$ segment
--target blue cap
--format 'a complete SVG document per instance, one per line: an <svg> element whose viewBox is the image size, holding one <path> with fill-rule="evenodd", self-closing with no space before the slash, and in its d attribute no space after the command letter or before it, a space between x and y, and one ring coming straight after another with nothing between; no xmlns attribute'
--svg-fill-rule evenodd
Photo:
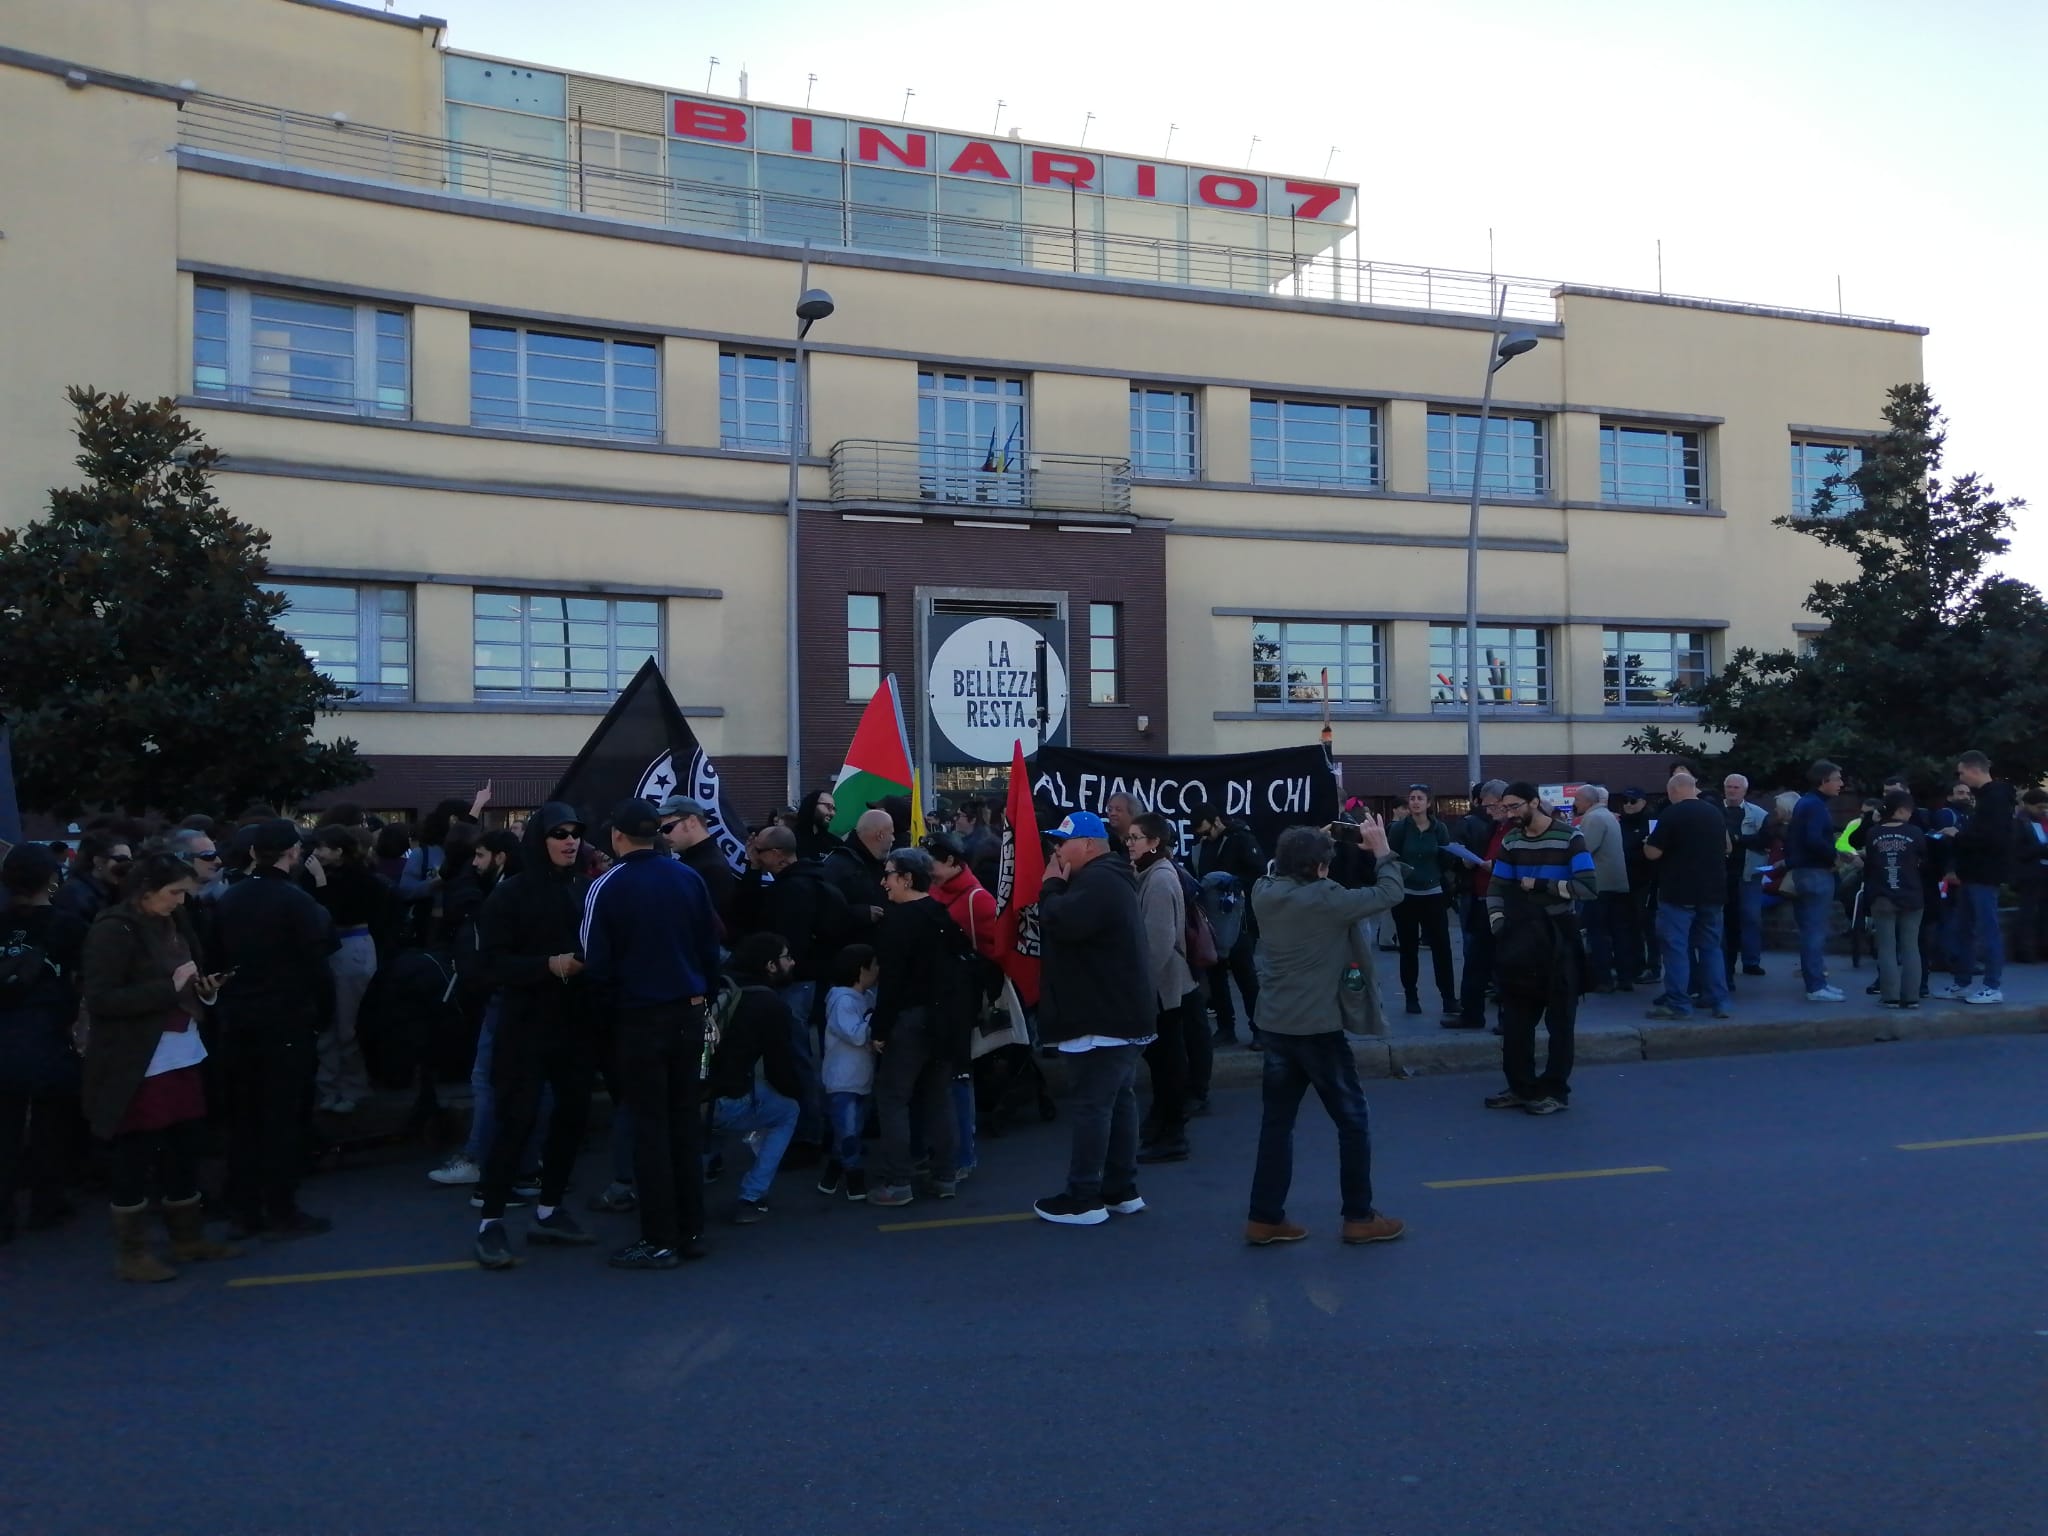
<svg viewBox="0 0 2048 1536"><path fill-rule="evenodd" d="M1108 840L1108 832L1101 818L1092 812L1076 811L1068 815L1058 827L1046 831L1043 836L1062 841L1072 838Z"/></svg>

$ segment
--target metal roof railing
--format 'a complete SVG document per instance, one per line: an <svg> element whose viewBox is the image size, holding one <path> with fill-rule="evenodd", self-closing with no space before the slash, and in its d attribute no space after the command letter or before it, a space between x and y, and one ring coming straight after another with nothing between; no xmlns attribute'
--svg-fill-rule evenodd
<svg viewBox="0 0 2048 1536"><path fill-rule="evenodd" d="M1491 315L1503 296L1509 319L1551 321L1556 318L1553 281L1352 259L1318 247L1336 231L1311 223L1298 226L1302 250L1274 251L1111 233L1085 227L988 220L700 183L446 140L216 96L194 95L180 112L179 145L205 154L371 182L739 239L922 257L969 264L1347 304ZM1248 229L1278 223L1246 219Z"/></svg>

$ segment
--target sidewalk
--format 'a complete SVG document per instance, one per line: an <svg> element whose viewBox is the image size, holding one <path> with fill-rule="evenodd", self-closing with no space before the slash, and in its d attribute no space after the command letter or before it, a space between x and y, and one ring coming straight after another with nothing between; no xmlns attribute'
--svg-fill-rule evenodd
<svg viewBox="0 0 2048 1536"><path fill-rule="evenodd" d="M2007 966L2002 983L2003 1005L1975 1005L1926 999L1916 1012L1888 1010L1863 989L1876 979L1875 963L1867 958L1860 969L1850 970L1847 955L1829 955L1830 978L1848 997L1836 1004L1807 1003L1799 978L1797 955L1787 950L1764 951L1765 978L1739 976L1726 1021L1702 1014L1684 1022L1646 1019L1661 986L1638 986L1634 992L1588 996L1581 1001L1575 1029L1578 1065L1867 1044L1891 1040L2048 1031L2048 965ZM1380 951L1378 969L1382 1000L1388 1008L1388 1036L1353 1040L1360 1072L1375 1077L1499 1070L1501 1040L1492 1032L1442 1029L1427 949L1420 955L1422 1015L1404 1014L1396 953ZM1260 1057L1240 1046L1218 1046L1214 1082L1221 1087L1256 1081ZM1454 934L1454 955L1463 960ZM1937 972L1937 986L1949 978Z"/></svg>

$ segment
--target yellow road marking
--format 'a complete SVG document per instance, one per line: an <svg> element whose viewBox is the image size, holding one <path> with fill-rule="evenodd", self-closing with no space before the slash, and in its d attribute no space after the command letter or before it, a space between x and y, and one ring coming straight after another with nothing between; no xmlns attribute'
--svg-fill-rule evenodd
<svg viewBox="0 0 2048 1536"><path fill-rule="evenodd" d="M246 1288L449 1272L478 1269L474 1261L464 1261L283 1275L242 1277L227 1281L229 1288Z"/></svg>
<svg viewBox="0 0 2048 1536"><path fill-rule="evenodd" d="M1971 1138L1898 1144L1898 1150L1916 1151L2039 1141L2048 1141L2048 1131L2039 1131Z"/></svg>
<svg viewBox="0 0 2048 1536"><path fill-rule="evenodd" d="M880 1232L899 1232L968 1227L1029 1221L1035 1218L1031 1212L1015 1213L882 1224L875 1229Z"/></svg>
<svg viewBox="0 0 2048 1536"><path fill-rule="evenodd" d="M1452 1189L1558 1181L1565 1181L1664 1173L1670 1172L1668 1168L1656 1165L1639 1166L1440 1181L1425 1181L1425 1187L1433 1189Z"/></svg>

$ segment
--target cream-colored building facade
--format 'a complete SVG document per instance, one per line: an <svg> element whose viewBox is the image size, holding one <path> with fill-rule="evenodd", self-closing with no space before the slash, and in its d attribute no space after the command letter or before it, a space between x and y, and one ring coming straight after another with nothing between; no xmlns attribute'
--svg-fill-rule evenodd
<svg viewBox="0 0 2048 1536"><path fill-rule="evenodd" d="M1489 768L1547 780L1627 775L1626 734L1677 713L1660 696L1739 646L1792 646L1823 556L1815 541L1772 524L1879 423L1886 388L1921 377L1920 329L1886 321L1376 265L1360 256L1349 188L1329 191L1340 224L1308 228L1300 183L1165 166L1221 206L1142 207L1115 182L1155 195L1143 166L1074 153L890 127L876 166L731 153L730 133L814 133L802 114L460 54L437 22L319 0L69 0L0 14L0 321L0 518L21 523L74 474L65 385L171 397L227 456L220 489L234 512L266 529L310 649L362 694L322 726L357 738L380 774L357 798L405 809L496 776L500 803L532 803L649 651L752 815L781 793L787 751L785 615L798 604L805 781L836 769L864 694L883 671L920 679L938 617L1014 613L1062 636L1073 743L1129 751L1236 752L1314 739L1324 667L1348 787L1379 795L1419 777L1463 787L1462 667L1447 641L1465 611L1466 489L1495 302L1538 343L1497 375L1480 573ZM810 333L798 591L785 578L785 453L801 234L837 310ZM986 186L935 175L938 202L903 169L929 140L944 167L981 163ZM975 783L976 770L920 720L939 783ZM842 190L816 199L786 189L815 173Z"/></svg>

